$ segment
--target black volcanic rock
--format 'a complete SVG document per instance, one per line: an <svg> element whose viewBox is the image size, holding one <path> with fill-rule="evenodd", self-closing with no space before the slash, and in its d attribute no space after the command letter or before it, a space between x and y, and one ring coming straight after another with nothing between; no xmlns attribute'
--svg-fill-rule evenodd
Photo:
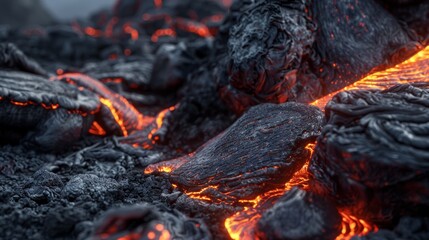
<svg viewBox="0 0 429 240"><path fill-rule="evenodd" d="M88 195L92 198L100 199L103 198L118 195L119 193L119 185L114 179L108 178L101 178L95 175L91 174L81 174L74 177L67 182L62 191L62 196L72 201L82 196Z"/></svg>
<svg viewBox="0 0 429 240"><path fill-rule="evenodd" d="M233 202L242 199L251 199L262 193L275 188L283 186L285 182L289 180L296 171L300 169L310 155L310 151L305 148L307 144L313 142L318 135L323 123L322 113L317 108L295 103L288 103L283 105L269 104L262 104L252 108L227 129L190 155L169 161L173 164L179 163L179 167L167 175L170 181L186 192L197 192L207 188L202 194L210 197L215 201L224 200Z"/></svg>
<svg viewBox="0 0 429 240"><path fill-rule="evenodd" d="M263 102L281 103L289 100L307 103L340 89L358 80L373 70L396 64L417 51L420 46L419 42L405 31L397 19L373 0L354 0L336 1L332 0L312 1L297 0L293 1L271 0L258 0L256 1L236 1L232 7L230 15L225 22L218 38L225 38L217 41L220 46L214 46L224 55L219 57L216 67L216 75L221 96L236 112L241 113L251 106Z"/></svg>
<svg viewBox="0 0 429 240"><path fill-rule="evenodd" d="M139 205L127 206L120 208L110 210L103 215L96 226L94 233L91 239L96 240L96 239L111 240L129 236L133 239L179 239L202 240L207 240L211 239L211 235L208 231L204 223L196 219L191 219L178 211L169 209L164 207L159 207L148 204L141 204Z"/></svg>
<svg viewBox="0 0 429 240"><path fill-rule="evenodd" d="M263 213L261 218L257 224L256 235L262 239L267 239L272 240L276 239L291 240L327 240L334 239L340 233L341 227L341 217L336 208L334 203L314 193L305 191L298 188L294 188L278 200L272 208Z"/></svg>
<svg viewBox="0 0 429 240"><path fill-rule="evenodd" d="M387 222L404 214L412 214L421 215L429 205L429 140L428 136L429 108L429 91L408 85L399 85L383 91L367 90L343 92L338 94L327 104L326 109L327 124L319 138L315 153L309 168L314 178L314 189L330 195L341 205L348 207L353 214L372 221Z"/></svg>
<svg viewBox="0 0 429 240"><path fill-rule="evenodd" d="M54 82L50 81L46 78L36 75L27 73L7 70L0 70L0 105L2 110L0 114L0 130L3 135L0 142L7 143L13 143L17 141L27 144L32 147L44 151L57 151L69 146L86 134L94 118L94 114L100 106L100 102L97 96L88 91L80 91L77 87L58 82Z"/></svg>

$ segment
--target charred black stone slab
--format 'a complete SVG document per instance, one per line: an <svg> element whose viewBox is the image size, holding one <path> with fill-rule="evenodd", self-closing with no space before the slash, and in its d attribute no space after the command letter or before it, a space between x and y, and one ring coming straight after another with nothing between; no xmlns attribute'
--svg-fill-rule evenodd
<svg viewBox="0 0 429 240"><path fill-rule="evenodd" d="M317 108L295 103L289 103L284 105L264 104L252 108L230 127L193 153L188 156L170 161L174 164L177 162L182 165L167 175L171 182L177 184L180 189L186 192L197 192L202 191L201 195L209 196L215 201L236 201L240 199L251 199L262 193L277 187L283 186L285 182L291 178L295 171L299 170L308 158L310 153L305 147L308 143L312 142L319 133L323 122L322 114Z"/></svg>
<svg viewBox="0 0 429 240"><path fill-rule="evenodd" d="M340 205L347 206L354 215L370 220L380 222L387 222L403 214L421 214L421 209L427 209L429 202L429 163L428 140L429 104L429 91L408 85L399 85L383 91L358 91L342 92L336 95L327 105L325 111L328 122L319 138L315 153L309 168L314 178L314 189L334 197Z"/></svg>
<svg viewBox="0 0 429 240"><path fill-rule="evenodd" d="M294 188L278 200L273 207L265 212L257 224L256 235L262 239L278 239L297 240L314 239L325 240L334 239L340 233L341 227L341 217L336 208L334 203L314 193L305 191L298 188Z"/></svg>
<svg viewBox="0 0 429 240"><path fill-rule="evenodd" d="M204 223L196 219L190 219L183 214L176 210L172 210L165 207L159 207L148 204L142 204L133 206L123 207L115 210L111 210L104 214L94 232L92 239L117 239L120 237L132 237L136 239L193 239L197 240L202 239L206 240L211 239L211 235L208 231Z"/></svg>
<svg viewBox="0 0 429 240"><path fill-rule="evenodd" d="M81 137L86 134L94 117L93 115L99 108L100 102L97 96L85 90L81 91L73 86L58 82L49 81L48 79L35 75L21 72L7 71L0 71L0 104L1 106L0 117L1 130L3 134L1 138L2 142L12 142L15 140L22 140L39 149L47 151L58 150L67 146Z"/></svg>
<svg viewBox="0 0 429 240"><path fill-rule="evenodd" d="M221 28L220 37L227 38L218 41L217 49L223 48L224 57L220 58L216 73L221 96L239 113L251 106L263 102L284 102L290 100L302 102L310 102L356 81L374 69L397 63L417 51L419 44L408 35L396 18L372 0L359 0L335 1L331 0L315 1L279 1L256 0L258 1L236 1L232 8L230 16L224 24L226 29Z"/></svg>

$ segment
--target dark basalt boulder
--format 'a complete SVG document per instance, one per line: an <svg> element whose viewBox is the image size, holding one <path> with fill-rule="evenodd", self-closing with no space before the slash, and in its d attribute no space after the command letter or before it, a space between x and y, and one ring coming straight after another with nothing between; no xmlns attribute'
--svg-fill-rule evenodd
<svg viewBox="0 0 429 240"><path fill-rule="evenodd" d="M180 166L166 176L173 183L178 185L179 189L188 192L198 192L203 196L208 196L214 201L225 201L236 202L241 199L251 199L267 191L284 185L292 176L295 172L301 168L310 155L310 151L305 148L307 144L313 142L318 135L323 123L322 113L317 108L295 103L288 103L283 105L269 104L263 104L252 108L227 129L201 147L195 152L187 156L164 163L160 165L178 164Z"/></svg>
<svg viewBox="0 0 429 240"><path fill-rule="evenodd" d="M258 0L256 1L236 1L232 6L230 15L225 22L218 37L227 38L216 41L220 45L215 48L225 55L219 57L215 75L219 84L219 91L222 97L237 113L241 113L251 106L264 102L282 103L289 100L307 103L340 89L358 80L373 70L396 64L410 56L418 50L420 45L388 11L372 0L360 0L332 1L334 0L312 1L297 0L293 1L269 0Z"/></svg>
<svg viewBox="0 0 429 240"><path fill-rule="evenodd" d="M309 168L314 179L313 184L314 190L330 196L356 216L375 222L389 222L398 217L405 214L420 215L429 207L429 140L428 136L429 108L429 91L408 85L399 85L383 91L366 90L343 92L339 93L327 105L325 111L327 123L318 139L316 150Z"/></svg>
<svg viewBox="0 0 429 240"><path fill-rule="evenodd" d="M22 140L28 144L40 150L48 151L60 149L66 147L87 133L96 113L101 105L98 96L86 90L80 90L76 87L59 82L54 82L39 76L27 73L12 71L0 71L0 105L2 110L0 113L0 130L2 133L1 141L9 143L19 140Z"/></svg>
<svg viewBox="0 0 429 240"><path fill-rule="evenodd" d="M166 207L150 205L151 204L141 204L114 209L107 212L102 216L95 228L93 235L90 239L95 240L101 239L106 240L110 240L122 238L139 239L183 239L206 240L212 239L211 235L206 226L202 221L189 218L183 214L176 210L167 209Z"/></svg>
<svg viewBox="0 0 429 240"><path fill-rule="evenodd" d="M298 188L294 188L276 202L274 206L262 214L261 218L258 222L256 228L256 235L261 239L267 239L272 240L276 239L291 240L328 240L333 239L340 234L341 226L341 217L334 204L334 203L314 193L305 191Z"/></svg>

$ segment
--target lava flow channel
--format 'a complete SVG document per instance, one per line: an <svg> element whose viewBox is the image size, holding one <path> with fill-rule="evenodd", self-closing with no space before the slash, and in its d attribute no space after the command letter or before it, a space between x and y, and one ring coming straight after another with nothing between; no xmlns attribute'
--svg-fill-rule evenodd
<svg viewBox="0 0 429 240"><path fill-rule="evenodd" d="M261 213L275 203L278 198L279 198L294 187L298 187L304 190L309 188L309 181L308 166L311 156L304 166L300 170L295 173L290 181L286 183L282 189L276 189L263 194L252 200L243 200L240 202L247 202L252 203L252 207L245 207L243 211L235 213L235 214L225 220L225 226L232 240L253 240L258 239L254 232L256 225L261 217ZM363 220L340 211L342 219L341 228L341 234L336 237L336 240L348 240L355 236L362 236L372 232L378 231L378 227ZM312 153L314 152L315 144L308 144L305 148Z"/></svg>
<svg viewBox="0 0 429 240"><path fill-rule="evenodd" d="M96 93L100 96L100 102L110 113L120 130L123 136L128 136L130 132L148 127L153 121L152 117L143 116L138 110L123 97L111 91L107 87L97 80L85 75L77 73L67 73L54 78L52 80L57 80L64 81L70 84L82 87ZM94 122L90 132L97 135L101 135L107 132L108 129L104 129L105 126L100 122Z"/></svg>
<svg viewBox="0 0 429 240"><path fill-rule="evenodd" d="M391 68L389 68L383 71L373 73L358 81L338 91L325 96L311 103L311 104L320 108L320 109L324 109L325 106L338 92L350 90L355 90L376 89L383 90L398 84L410 84L418 86L429 86L429 45L407 60Z"/></svg>

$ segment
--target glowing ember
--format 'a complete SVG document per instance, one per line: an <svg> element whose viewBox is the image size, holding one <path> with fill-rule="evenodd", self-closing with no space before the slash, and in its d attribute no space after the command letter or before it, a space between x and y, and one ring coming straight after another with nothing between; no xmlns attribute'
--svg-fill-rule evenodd
<svg viewBox="0 0 429 240"><path fill-rule="evenodd" d="M174 159L169 161L165 161L157 164L152 164L145 168L144 173L147 174L151 174L155 172L160 173L169 173L180 167L182 165L187 161L186 157L182 157L181 159ZM190 156L191 154L187 155Z"/></svg>
<svg viewBox="0 0 429 240"><path fill-rule="evenodd" d="M378 231L378 227L363 220L340 211L340 213L342 217L342 227L341 234L335 239L338 240L348 240L355 236L363 236L369 233L370 232L374 232Z"/></svg>
<svg viewBox="0 0 429 240"><path fill-rule="evenodd" d="M151 131L148 135L148 139L152 140L154 142L158 140L156 136L153 135L162 127L163 121L167 113L170 112L174 111L176 108L176 106L172 106L160 112L156 118L155 124L156 122L156 127L153 129Z"/></svg>
<svg viewBox="0 0 429 240"><path fill-rule="evenodd" d="M61 80L65 81L70 84L77 85L84 88L97 93L100 97L100 102L108 108L116 122L120 128L123 135L126 136L132 131L136 130L140 130L145 127L149 126L153 119L153 118L141 115L138 110L123 97L113 92L100 82L85 75L77 73L66 73L68 74L61 75L57 77L52 78L52 80Z"/></svg>
<svg viewBox="0 0 429 240"><path fill-rule="evenodd" d="M209 30L206 25L194 22L188 21L187 21L184 19L177 19L177 27L186 31L189 32L199 35L201 37L207 38L208 37L212 37L212 36Z"/></svg>
<svg viewBox="0 0 429 240"><path fill-rule="evenodd" d="M429 46L428 46L407 60L393 67L380 72L376 72L336 92L330 94L311 103L313 105L323 109L327 103L331 100L333 96L342 91L361 89L379 89L381 90L386 89L398 84L416 84L429 83Z"/></svg>
<svg viewBox="0 0 429 240"><path fill-rule="evenodd" d="M261 217L261 213L259 212L259 208L263 205L267 203L271 203L291 189L296 186L298 186L304 189L308 189L308 182L309 178L307 170L309 159L305 165L298 171L294 175L289 182L285 184L284 188L272 190L259 196L255 199L251 200L241 200L240 203L250 203L253 205L250 207L245 207L243 212L238 212L225 220L225 226L231 238L235 240L251 240L256 238L253 233L256 224ZM313 154L315 143L309 143L305 148ZM311 154L309 158L311 160Z"/></svg>
<svg viewBox="0 0 429 240"><path fill-rule="evenodd" d="M89 133L95 135L101 136L105 136L106 134L106 132L98 122L94 121L90 129L89 128Z"/></svg>
<svg viewBox="0 0 429 240"><path fill-rule="evenodd" d="M152 35L151 40L151 41L156 42L158 41L160 37L165 36L169 36L174 37L176 36L176 32L172 29L168 28L169 29L159 29Z"/></svg>
<svg viewBox="0 0 429 240"><path fill-rule="evenodd" d="M103 32L99 30L92 27L89 27L85 28L85 33L90 36L93 37L99 37L103 35Z"/></svg>
<svg viewBox="0 0 429 240"><path fill-rule="evenodd" d="M124 124L124 121L120 114L114 107L112 102L107 99L103 98L100 98L100 102L109 109L117 124L120 126L123 136L128 136L128 131Z"/></svg>
<svg viewBox="0 0 429 240"><path fill-rule="evenodd" d="M139 32L128 23L126 24L125 24L123 28L124 32L128 33L129 34L130 34L132 40L137 40L139 37Z"/></svg>

